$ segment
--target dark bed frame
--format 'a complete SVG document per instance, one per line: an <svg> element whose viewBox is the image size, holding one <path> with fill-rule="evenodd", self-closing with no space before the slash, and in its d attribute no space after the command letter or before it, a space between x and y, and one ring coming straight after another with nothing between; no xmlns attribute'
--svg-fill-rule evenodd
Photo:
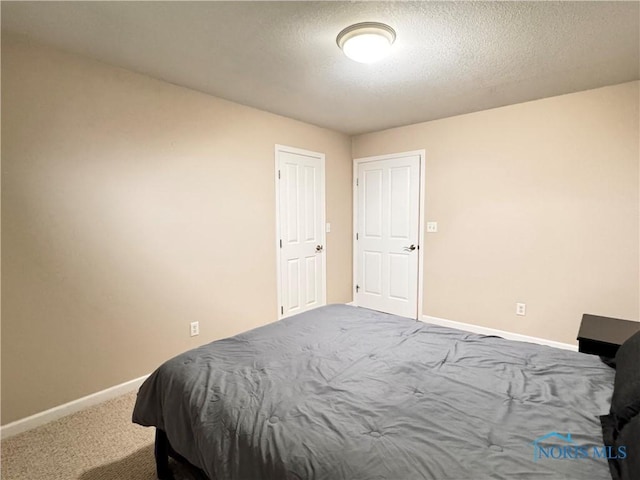
<svg viewBox="0 0 640 480"><path fill-rule="evenodd" d="M156 427L155 444L155 449L154 449L156 464L157 476L159 480L176 480L169 466L169 457L185 465L194 478L200 480L209 480L204 471L193 465L186 459L176 452L172 447L168 439L166 433L162 430Z"/></svg>

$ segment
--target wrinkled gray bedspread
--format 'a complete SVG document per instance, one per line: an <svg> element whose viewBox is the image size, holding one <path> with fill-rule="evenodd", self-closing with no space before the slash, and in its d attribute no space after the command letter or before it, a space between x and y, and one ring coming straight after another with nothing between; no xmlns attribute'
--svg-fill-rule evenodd
<svg viewBox="0 0 640 480"><path fill-rule="evenodd" d="M175 450L214 479L325 479L329 480L386 479L610 479L606 459L541 459L534 463L532 440L549 432L570 433L578 445L602 445L599 416L608 412L615 372L594 356L537 345L478 335L345 305L331 305L188 351L163 364L140 388L132 421L165 430Z"/></svg>

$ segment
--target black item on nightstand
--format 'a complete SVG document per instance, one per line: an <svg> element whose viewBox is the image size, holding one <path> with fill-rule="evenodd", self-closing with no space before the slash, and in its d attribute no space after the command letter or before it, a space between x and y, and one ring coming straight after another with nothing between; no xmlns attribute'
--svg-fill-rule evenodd
<svg viewBox="0 0 640 480"><path fill-rule="evenodd" d="M640 322L626 320L587 314L583 314L581 324L577 338L579 343L579 351L585 353L598 355L609 365L614 366L613 360L620 345L635 333L640 331Z"/></svg>

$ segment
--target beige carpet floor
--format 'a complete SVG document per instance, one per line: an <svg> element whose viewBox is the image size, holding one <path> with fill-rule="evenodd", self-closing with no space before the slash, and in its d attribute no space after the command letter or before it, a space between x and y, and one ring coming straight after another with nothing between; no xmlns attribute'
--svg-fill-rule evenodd
<svg viewBox="0 0 640 480"><path fill-rule="evenodd" d="M153 450L154 429L141 427L132 423L131 418L135 397L135 392L114 399L5 440L0 443L1 480L156 480ZM171 464L177 480L195 480L181 465Z"/></svg>

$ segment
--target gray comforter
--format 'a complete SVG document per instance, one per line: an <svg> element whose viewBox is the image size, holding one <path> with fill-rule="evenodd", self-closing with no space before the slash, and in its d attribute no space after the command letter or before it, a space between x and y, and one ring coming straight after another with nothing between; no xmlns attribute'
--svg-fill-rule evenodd
<svg viewBox="0 0 640 480"><path fill-rule="evenodd" d="M344 305L331 305L188 351L163 364L140 388L133 416L134 423L163 428L175 450L213 479L351 479L465 479L610 479L606 458L540 458L534 461L534 439L552 432L571 435L573 445L588 447L603 444L599 416L608 412L615 372L594 356L470 333ZM545 442L557 442L559 448L567 442L554 435Z"/></svg>

